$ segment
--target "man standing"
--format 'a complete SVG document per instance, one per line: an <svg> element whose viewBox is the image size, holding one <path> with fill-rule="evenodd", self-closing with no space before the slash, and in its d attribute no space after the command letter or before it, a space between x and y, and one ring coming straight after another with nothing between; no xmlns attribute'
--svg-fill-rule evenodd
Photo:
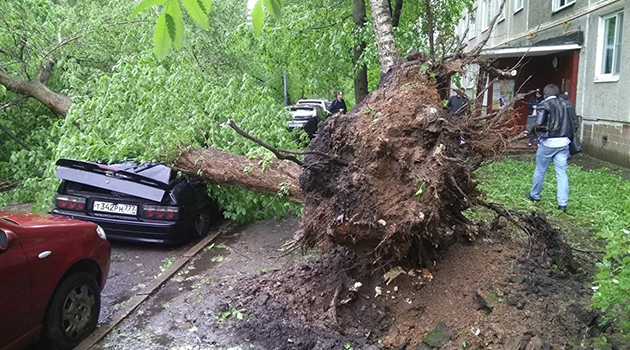
<svg viewBox="0 0 630 350"><path fill-rule="evenodd" d="M570 156L569 149L570 139L573 135L577 126L577 119L574 108L567 100L559 99L559 89L556 85L550 84L543 89L545 100L538 104L536 110L536 122L530 133L535 129L539 136L540 141L536 156L536 168L534 173L532 190L526 194L528 199L535 201L540 201L543 182L549 164L553 159L557 180L557 193L558 209L566 211L569 193L569 183L567 173L567 162Z"/></svg>
<svg viewBox="0 0 630 350"><path fill-rule="evenodd" d="M337 113L345 114L347 110L347 108L345 102L343 98L343 94L340 90L337 94L336 99L334 99L331 105L329 112L333 115Z"/></svg>

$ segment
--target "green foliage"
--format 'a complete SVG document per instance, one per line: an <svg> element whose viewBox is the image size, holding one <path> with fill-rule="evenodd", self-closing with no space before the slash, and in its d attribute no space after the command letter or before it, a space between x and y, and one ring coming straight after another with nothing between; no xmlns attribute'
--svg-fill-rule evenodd
<svg viewBox="0 0 630 350"><path fill-rule="evenodd" d="M184 147L214 147L249 156L271 159L270 153L233 132L232 128L220 126L229 119L235 119L243 129L281 148L298 149L293 135L285 130L288 117L275 91L245 72L234 69L221 75L205 68L207 60L218 56L229 44L225 35L206 37L203 31L191 30L191 45L202 48L206 56L187 55L158 61L144 51L150 34L150 23L141 20L132 27L112 27L111 22L126 22L134 2L121 0L107 7L106 0L97 4L50 7L45 10L66 14L70 20L81 24L81 15L92 22L90 29L78 40L66 46L56 65L50 84L56 91L65 91L75 103L66 118L55 117L37 101L29 100L20 108L13 107L0 116L0 122L32 147L33 151L22 150L12 142L0 137L0 142L10 147L4 155L5 148L0 148L0 182L22 181L22 185L12 192L0 195L0 205L10 201L36 201L38 210L47 211L59 181L54 179L55 161L62 157L109 162L131 159L141 162L152 161L170 161ZM227 217L242 222L287 212L300 212L300 207L281 198L215 185L208 190L221 203ZM239 15L234 9L243 5L239 2L219 3L212 15L219 25L211 30L231 30L230 35L241 35L237 24L246 21L246 10ZM31 8L39 1L29 0L25 8L11 7L3 14L11 14L16 26L23 25L19 18L25 14L37 14ZM59 21L45 34L55 38L63 23ZM6 65L8 72L17 76L21 67ZM240 60L228 58L229 62L250 62L251 53ZM18 97L4 91L0 101ZM1 39L12 41L12 36L2 37L5 32L0 31ZM37 72L38 62L33 62L33 72ZM39 33L34 30L22 34Z"/></svg>
<svg viewBox="0 0 630 350"><path fill-rule="evenodd" d="M225 321L230 319L243 320L245 319L244 309L236 309L232 307L230 307L230 309L224 312L221 312L217 314L217 318L222 321Z"/></svg>
<svg viewBox="0 0 630 350"><path fill-rule="evenodd" d="M0 2L0 48L0 63L10 75L27 80L36 75L44 59L54 53L55 65L48 87L71 97L75 104L66 118L54 115L40 103L30 98L0 113L0 123L31 147L33 151L26 150L0 133L0 183L22 181L19 189L0 196L0 204L10 201L37 201L39 210L47 210L58 182L54 177L54 163L60 156L109 162L130 159L138 161L170 161L184 147L215 147L251 157L262 157L261 168L272 158L270 154L221 125L229 118L235 119L243 129L279 147L297 149L296 139L305 140L305 133L288 134L285 127L289 115L282 111L282 72L288 72L290 98L331 98L334 90L343 90L349 106L354 105L353 80L357 70L352 61L352 50L360 39L368 44L357 65L366 64L372 89L378 82L380 73L371 23L360 29L347 17L352 11L352 3L321 0L258 0L259 14L252 14L242 0L228 0L212 3L208 0L144 0L139 3L127 0L17 0ZM287 189L279 184L278 195L260 195L223 186L211 185L208 190L220 202L229 218L242 221L302 210L282 198ZM395 35L402 52L423 48L418 25L422 7L414 2L406 4ZM19 97L0 87L0 105ZM250 15L262 35L256 37L250 23ZM177 55L167 56L170 47L181 48ZM262 22L266 15L276 20ZM148 53L153 38L153 54Z"/></svg>
<svg viewBox="0 0 630 350"><path fill-rule="evenodd" d="M597 231L597 236L607 240L606 253L602 263L596 264L599 271L595 278L593 300L595 306L605 311L610 319L616 319L621 327L626 331L630 330L630 181L611 174L605 169L585 171L571 164L568 168L571 193L567 219L574 224L591 228ZM487 195L489 200L503 203L519 209L534 209L557 214L555 197L556 183L552 168L547 174L543 189L543 197L539 204L532 204L524 195L531 187L535 165L533 161L523 162L508 159L490 164L478 170L479 186Z"/></svg>
<svg viewBox="0 0 630 350"><path fill-rule="evenodd" d="M171 47L173 47L178 50L182 49L184 38L184 21L182 11L178 0L144 0L136 6L130 17L135 18L144 10L157 6L164 6L163 12L158 16L153 33L153 37L154 53L158 60L163 60L168 53ZM210 24L208 14L210 12L211 0L181 0L181 1L186 12L196 25L205 30L209 30Z"/></svg>

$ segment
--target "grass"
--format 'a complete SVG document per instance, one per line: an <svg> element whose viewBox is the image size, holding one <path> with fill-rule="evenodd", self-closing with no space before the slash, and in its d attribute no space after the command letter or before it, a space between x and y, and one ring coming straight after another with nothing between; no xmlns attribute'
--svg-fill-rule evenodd
<svg viewBox="0 0 630 350"><path fill-rule="evenodd" d="M575 165L569 165L568 170L570 185L570 193L568 209L564 220L572 224L593 229L598 232L609 231L619 231L630 228L630 182L608 172L605 168L586 171ZM543 187L541 202L533 203L526 198L525 194L531 189L533 174L535 167L534 161L519 161L507 159L498 162L494 162L477 170L479 188L485 192L489 201L502 203L513 209L531 210L559 215L562 213L557 209L556 192L556 181L553 167L549 168Z"/></svg>
<svg viewBox="0 0 630 350"><path fill-rule="evenodd" d="M553 166L548 169L540 202L534 204L524 196L530 190L535 166L534 160L524 161L505 159L487 165L477 170L479 188L485 193L488 201L502 203L513 209L530 210L551 214L551 222L562 227L567 233L567 239L572 243L576 242L595 244L597 238L606 247L603 261L597 264L598 274L594 277L593 288L594 305L604 311L609 319L616 320L622 329L630 332L630 181L610 173L606 168L594 170L585 170L575 165L569 165L568 170L570 193L568 208L566 214L556 209L556 181ZM473 212L468 214L473 217L477 214Z"/></svg>

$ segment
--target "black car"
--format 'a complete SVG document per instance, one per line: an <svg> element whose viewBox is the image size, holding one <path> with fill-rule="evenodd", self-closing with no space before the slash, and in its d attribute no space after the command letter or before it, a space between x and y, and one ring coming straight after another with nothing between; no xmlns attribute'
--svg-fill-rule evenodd
<svg viewBox="0 0 630 350"><path fill-rule="evenodd" d="M96 223L104 229L109 239L114 240L174 244L179 243L206 235L211 224L221 216L217 203L208 197L205 184L199 180L183 177L178 177L176 172L167 166L159 163L143 164L128 162L107 165L67 159L61 159L55 164L59 166L55 176L63 180L58 188L53 213Z"/></svg>

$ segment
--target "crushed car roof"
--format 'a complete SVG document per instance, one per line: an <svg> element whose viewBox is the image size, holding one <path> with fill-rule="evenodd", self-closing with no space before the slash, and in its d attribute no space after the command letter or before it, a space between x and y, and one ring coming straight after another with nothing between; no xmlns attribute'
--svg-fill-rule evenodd
<svg viewBox="0 0 630 350"><path fill-rule="evenodd" d="M139 164L131 162L116 163L108 165L69 159L61 159L57 161L58 168L55 177L65 180L79 183L150 200L160 202L168 189L169 191L169 182L174 176L174 171L164 164L158 163Z"/></svg>

